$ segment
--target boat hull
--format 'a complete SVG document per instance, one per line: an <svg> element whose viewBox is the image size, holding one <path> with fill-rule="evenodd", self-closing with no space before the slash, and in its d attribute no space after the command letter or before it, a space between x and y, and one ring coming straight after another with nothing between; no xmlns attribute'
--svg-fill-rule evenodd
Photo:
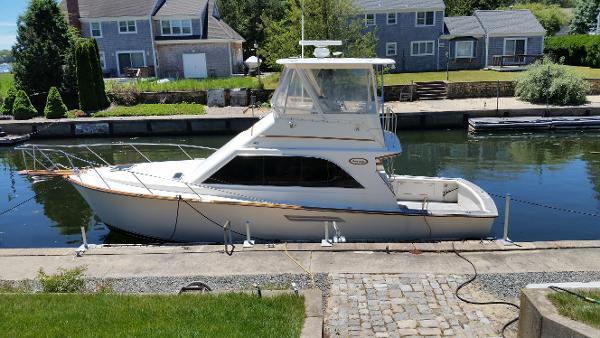
<svg viewBox="0 0 600 338"><path fill-rule="evenodd" d="M401 241L443 239L485 238L489 236L495 216L486 217L462 215L428 216L395 212L381 212L334 209L324 209L257 203L221 202L203 202L199 200L185 200L147 195L137 195L120 193L86 186L71 181L76 188L104 223L118 230L140 236L152 238L164 241L206 243L224 242L224 230L222 226L229 220L233 232L233 241L243 240L246 232L246 221L250 224L252 238L262 242L283 241L319 241L325 237L325 220L337 220L336 224L342 235L349 241ZM335 234L333 227L329 227L330 237Z"/></svg>

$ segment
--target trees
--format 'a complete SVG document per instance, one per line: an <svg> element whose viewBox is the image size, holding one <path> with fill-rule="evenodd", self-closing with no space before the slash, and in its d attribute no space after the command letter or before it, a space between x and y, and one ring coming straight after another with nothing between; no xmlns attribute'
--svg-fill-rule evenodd
<svg viewBox="0 0 600 338"><path fill-rule="evenodd" d="M446 0L446 15L451 16L465 16L472 15L475 10L490 10L499 8L499 7L512 5L515 2L511 0Z"/></svg>
<svg viewBox="0 0 600 338"><path fill-rule="evenodd" d="M37 116L37 111L32 104L29 98L24 90L19 90L16 95L13 107L13 115L16 120L25 120L30 119Z"/></svg>
<svg viewBox="0 0 600 338"><path fill-rule="evenodd" d="M70 45L69 41L68 24L57 2L53 0L31 0L28 9L18 20L17 42L13 48L15 83L17 88L24 90L30 94L48 92L51 87L62 87L64 76L65 56L69 51Z"/></svg>
<svg viewBox="0 0 600 338"><path fill-rule="evenodd" d="M76 64L76 72L79 91L79 100L80 108L86 112L100 110L106 108L109 104L108 100L106 96L105 87L100 62L97 44L95 39L79 39L76 44L75 52Z"/></svg>
<svg viewBox="0 0 600 338"><path fill-rule="evenodd" d="M513 6L514 9L527 9L531 11L542 25L547 32L548 37L554 35L561 29L561 26L569 24L570 16L556 4L546 4L539 2L534 3L518 4Z"/></svg>
<svg viewBox="0 0 600 338"><path fill-rule="evenodd" d="M597 16L600 9L600 0L579 0L576 7L574 11L574 17L571 23L570 30L571 34L588 34L592 29L596 27L597 21Z"/></svg>
<svg viewBox="0 0 600 338"><path fill-rule="evenodd" d="M63 118L68 110L62 99L60 94L56 87L52 87L49 93L47 98L47 102L44 111L44 113L47 119L54 119Z"/></svg>
<svg viewBox="0 0 600 338"><path fill-rule="evenodd" d="M375 55L375 49L376 41L374 33L363 33L364 25L362 19L352 5L352 0L305 0L305 40L340 40L344 43L340 50L347 57L371 57ZM279 68L276 64L277 59L301 55L301 48L298 43L301 39L301 4L294 0L287 0L285 14L281 20L265 20L265 28L266 38L265 43L260 50L261 55L266 57L266 62L270 67ZM305 56L311 55L312 50L307 50Z"/></svg>
<svg viewBox="0 0 600 338"><path fill-rule="evenodd" d="M285 13L286 5L286 1L280 0L218 0L218 8L222 19L245 38L247 42L244 45L244 55L247 57L254 55L253 46L255 42L261 47L265 40L265 29L264 20L273 20L278 21L282 19Z"/></svg>

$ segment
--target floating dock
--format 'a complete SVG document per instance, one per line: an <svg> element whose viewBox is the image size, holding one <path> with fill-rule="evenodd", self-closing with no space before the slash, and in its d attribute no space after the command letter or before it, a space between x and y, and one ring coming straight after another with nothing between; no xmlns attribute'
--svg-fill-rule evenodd
<svg viewBox="0 0 600 338"><path fill-rule="evenodd" d="M20 135L11 135L7 134L0 129L0 146L9 146L13 145L29 140L30 136L28 134Z"/></svg>
<svg viewBox="0 0 600 338"><path fill-rule="evenodd" d="M469 131L475 133L479 132L502 131L525 130L563 130L586 129L600 129L600 116L567 116L563 117L532 117L484 118L469 118L468 123Z"/></svg>

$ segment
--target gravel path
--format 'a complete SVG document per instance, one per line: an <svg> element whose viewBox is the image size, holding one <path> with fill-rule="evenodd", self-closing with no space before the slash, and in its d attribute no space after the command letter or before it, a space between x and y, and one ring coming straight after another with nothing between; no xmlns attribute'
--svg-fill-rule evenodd
<svg viewBox="0 0 600 338"><path fill-rule="evenodd" d="M527 273L488 274L480 274L475 283L478 286L494 295L506 300L517 300L520 295L520 290L529 284L552 283L600 281L600 272L531 272Z"/></svg>
<svg viewBox="0 0 600 338"><path fill-rule="evenodd" d="M177 293L183 287L193 282L198 281L208 285L212 290L227 291L237 291L254 289L253 284L258 284L264 289L291 289L291 283L296 283L300 289L307 289L311 287L311 283L309 277L304 274L283 274L279 275L250 275L220 276L216 277L208 276L182 277L150 277L115 279L89 279L87 282L88 287L92 289L96 288L100 285L109 285L115 293ZM328 289L329 285L326 274L315 274L315 286L325 293Z"/></svg>

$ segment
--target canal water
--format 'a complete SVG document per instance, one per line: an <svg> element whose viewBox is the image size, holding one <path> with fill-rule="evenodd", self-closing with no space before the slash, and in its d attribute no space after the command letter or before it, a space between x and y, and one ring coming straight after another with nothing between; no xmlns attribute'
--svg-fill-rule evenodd
<svg viewBox="0 0 600 338"><path fill-rule="evenodd" d="M516 201L511 204L510 238L517 241L600 239L600 218L580 213L600 214L600 133L532 134L489 135L478 137L468 136L465 130L434 130L428 131L404 131L399 133L404 153L395 161L396 172L402 174L432 176L461 177L472 181L493 194L501 215L495 222L491 237L502 237L504 201L502 197L509 192ZM30 200L9 213L0 216L0 247L5 248L78 246L81 242L80 226L85 226L89 243L142 243L142 240L109 231L95 216L86 203L70 185L58 179L35 182L16 173L24 167L21 153L7 148L0 148L0 213L24 201ZM86 143L143 142L180 143L218 147L228 141L228 136L212 137L191 137L63 140L41 141L36 143L75 144ZM113 163L129 163L143 160L133 150L113 147L101 152ZM144 150L152 160L185 159L182 154L166 148L155 151ZM200 152L192 155L198 157L208 154Z"/></svg>

